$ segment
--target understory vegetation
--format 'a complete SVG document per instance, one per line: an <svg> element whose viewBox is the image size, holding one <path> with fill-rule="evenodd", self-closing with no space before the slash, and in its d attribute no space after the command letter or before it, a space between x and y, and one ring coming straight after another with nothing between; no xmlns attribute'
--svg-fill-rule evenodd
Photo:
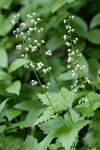
<svg viewBox="0 0 100 150"><path fill-rule="evenodd" d="M0 0L0 150L100 150L100 7L99 0L23 0Z"/></svg>

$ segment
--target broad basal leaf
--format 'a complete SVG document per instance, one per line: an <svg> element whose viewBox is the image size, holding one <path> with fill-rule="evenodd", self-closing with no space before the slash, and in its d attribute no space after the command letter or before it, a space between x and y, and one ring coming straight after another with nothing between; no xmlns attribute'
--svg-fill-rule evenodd
<svg viewBox="0 0 100 150"><path fill-rule="evenodd" d="M3 67L7 67L8 65L8 59L7 52L3 49L0 48L0 66Z"/></svg>
<svg viewBox="0 0 100 150"><path fill-rule="evenodd" d="M11 78L11 76L7 73L1 70L0 71L0 80L10 80Z"/></svg>
<svg viewBox="0 0 100 150"><path fill-rule="evenodd" d="M21 87L21 82L20 81L16 81L14 82L9 86L6 88L6 90L9 94L10 93L14 94L19 95L19 94Z"/></svg>
<svg viewBox="0 0 100 150"><path fill-rule="evenodd" d="M13 62L12 63L9 67L8 70L10 73L16 70L22 66L28 63L29 61L26 59L22 59L20 58L18 59Z"/></svg>
<svg viewBox="0 0 100 150"><path fill-rule="evenodd" d="M56 116L56 114L62 113L61 112L69 109L72 105L74 99L73 92L66 90L68 89L62 88L61 91L60 91L57 93L53 93L39 94L38 96L41 100L43 103L43 104L48 106L44 112L43 113L41 117L40 115L40 118L36 121L34 125L36 125L44 121L46 121L50 119L51 118L57 117Z"/></svg>
<svg viewBox="0 0 100 150"><path fill-rule="evenodd" d="M6 15L6 17L2 14L0 14L0 35L3 36L7 35L11 30L13 26L11 22L12 19L14 15L12 12L8 17ZM0 1L1 3L1 0ZM6 0L4 0L4 1L5 1Z"/></svg>
<svg viewBox="0 0 100 150"><path fill-rule="evenodd" d="M96 14L91 21L90 26L90 28L93 28L99 25L100 27L100 12Z"/></svg>
<svg viewBox="0 0 100 150"><path fill-rule="evenodd" d="M23 142L23 146L21 150L38 150L38 143L36 139L32 136L27 136L27 137L24 143Z"/></svg>
<svg viewBox="0 0 100 150"><path fill-rule="evenodd" d="M0 9L3 8L8 9L11 4L13 0L0 0Z"/></svg>
<svg viewBox="0 0 100 150"><path fill-rule="evenodd" d="M1 103L0 106L0 113L1 113L5 105L8 100L7 98L6 100Z"/></svg>
<svg viewBox="0 0 100 150"><path fill-rule="evenodd" d="M5 138L5 136L1 134L0 137L0 150L20 150L21 148L22 141L18 138L15 138L11 136L6 136Z"/></svg>
<svg viewBox="0 0 100 150"><path fill-rule="evenodd" d="M18 116L22 113L22 111L15 109L8 109L6 112L6 116L8 119L10 121L17 117Z"/></svg>
<svg viewBox="0 0 100 150"><path fill-rule="evenodd" d="M60 91L57 93L52 93L42 94L38 94L39 100L40 98L43 103L44 104L50 106L51 106L52 103L53 106L56 110L56 112L62 110L60 111L65 110L67 109L67 105L69 107L71 107L74 99L73 92L69 91L65 88L62 88L61 91Z"/></svg>
<svg viewBox="0 0 100 150"><path fill-rule="evenodd" d="M100 45L100 30L98 29L93 29L95 30L91 30L88 34L87 37L88 41L89 41L94 44Z"/></svg>
<svg viewBox="0 0 100 150"><path fill-rule="evenodd" d="M86 23L83 19L78 16L75 16L75 18L71 23L72 27L74 28L76 33L81 37L85 38L88 32L88 27Z"/></svg>
<svg viewBox="0 0 100 150"><path fill-rule="evenodd" d="M88 94L88 97L83 97L87 99L88 99L88 103L87 101L83 106L82 104L77 106L76 109L77 111L81 113L85 116L89 117L94 115L94 111L100 107L100 95L92 92Z"/></svg>
<svg viewBox="0 0 100 150"><path fill-rule="evenodd" d="M76 140L77 137L78 139L78 134L81 129L85 126L91 122L88 120L84 120L78 116L80 115L78 114L73 110L71 108L70 113L70 115L72 119L72 123L71 120L69 117L69 114L67 113L64 118L63 120L61 117L62 121L59 118L51 119L50 120L39 125L40 129L44 131L44 134L48 134L49 135L53 138L51 139L58 138L60 142L61 144L62 142L62 147L66 148L64 149L66 150L70 150L71 147ZM46 141L46 138L45 139Z"/></svg>
<svg viewBox="0 0 100 150"><path fill-rule="evenodd" d="M61 127L55 131L54 136L58 137L60 142L62 143L62 145L65 149L66 150L70 150L70 148L73 144L75 140L78 136L78 132L85 126L90 123L90 121L84 120L80 121L79 121L75 123L68 129L67 130L65 126L63 126Z"/></svg>

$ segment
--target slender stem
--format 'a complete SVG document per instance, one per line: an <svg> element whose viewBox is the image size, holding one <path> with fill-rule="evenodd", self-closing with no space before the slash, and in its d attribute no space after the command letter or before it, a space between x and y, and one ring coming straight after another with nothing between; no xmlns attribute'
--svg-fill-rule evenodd
<svg viewBox="0 0 100 150"><path fill-rule="evenodd" d="M43 58L45 64L47 68L49 67L46 60L45 56L43 54L41 47L40 48L40 52ZM58 88L60 89L56 79L53 74L51 70L49 71L51 75L55 81L57 85ZM71 117L71 115L69 111L69 107L66 105L67 106L67 110L72 123L73 123L73 121ZM64 100L65 100L65 98L61 90L60 91L60 92Z"/></svg>
<svg viewBox="0 0 100 150"><path fill-rule="evenodd" d="M90 99L87 92L86 95L88 98L90 105L93 112L94 117L95 121L98 123L97 119L96 120L95 114L93 109L93 107ZM72 41L71 31L69 35L70 35L71 46L72 50L74 50L73 42ZM82 80L80 76L80 74L78 69L78 75L82 85ZM68 24L70 26L70 23L68 18ZM96 143L98 143L98 141L96 140ZM93 133L91 133L93 135ZM85 107L84 108L85 108ZM86 109L85 109L86 110ZM87 113L87 112L86 113ZM92 131L91 131L92 132Z"/></svg>
<svg viewBox="0 0 100 150"><path fill-rule="evenodd" d="M34 73L39 83L42 88L42 89L46 96L50 104L53 109L54 113L57 114L56 110L48 96L44 88L43 87L41 82L34 68L32 67ZM62 123L68 128L65 122L57 115L57 116ZM26 52L29 62L32 63L32 62L29 57L27 52Z"/></svg>

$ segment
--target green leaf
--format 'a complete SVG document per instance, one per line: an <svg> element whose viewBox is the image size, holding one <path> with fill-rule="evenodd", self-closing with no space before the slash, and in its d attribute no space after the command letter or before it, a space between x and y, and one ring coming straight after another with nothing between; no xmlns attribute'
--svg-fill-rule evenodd
<svg viewBox="0 0 100 150"><path fill-rule="evenodd" d="M38 150L38 143L36 139L32 136L30 136L28 135L24 143L23 144L23 148L20 150Z"/></svg>
<svg viewBox="0 0 100 150"><path fill-rule="evenodd" d="M0 10L1 8L8 9L11 4L13 0L0 0Z"/></svg>
<svg viewBox="0 0 100 150"><path fill-rule="evenodd" d="M54 118L58 115L56 115L57 112L57 114L69 109L69 107L70 109L74 100L73 92L66 90L68 89L62 88L61 87L61 91L57 93L52 93L42 94L38 94L38 96L41 100L43 103L43 104L48 106L44 112L43 113L41 117L40 115L40 118L36 121L34 125L36 125L44 121L46 121L50 119L50 118Z"/></svg>
<svg viewBox="0 0 100 150"><path fill-rule="evenodd" d="M37 100L26 100L28 101L24 101L19 103L14 106L14 108L15 108L25 111L30 111L34 106L37 110L38 107L41 108L41 103Z"/></svg>
<svg viewBox="0 0 100 150"><path fill-rule="evenodd" d="M74 44L74 49L78 49L79 51L80 52L81 52L85 49L86 45L85 41L79 41L75 46Z"/></svg>
<svg viewBox="0 0 100 150"><path fill-rule="evenodd" d="M68 80L72 80L72 71L68 71L64 73L63 73L58 76L58 80L64 81Z"/></svg>
<svg viewBox="0 0 100 150"><path fill-rule="evenodd" d="M99 25L100 27L100 11L99 13L95 15L91 21L90 26L90 28L93 28Z"/></svg>
<svg viewBox="0 0 100 150"><path fill-rule="evenodd" d="M6 100L1 103L0 106L0 113L1 113L5 105L8 100L7 98Z"/></svg>
<svg viewBox="0 0 100 150"><path fill-rule="evenodd" d="M100 45L100 30L98 29L93 29L95 30L91 30L88 34L87 37L88 41L94 44Z"/></svg>
<svg viewBox="0 0 100 150"><path fill-rule="evenodd" d="M94 111L99 108L100 108L100 95L92 92L88 94L88 97L84 97L87 99L91 101L91 105L90 102L86 102L83 106L82 104L77 106L76 109L76 110L85 116L89 117L94 115Z"/></svg>
<svg viewBox="0 0 100 150"><path fill-rule="evenodd" d="M38 94L39 100L40 98L43 103L44 104L50 106L51 106L51 104L52 102L52 104L54 107L55 109L56 107L56 112L58 110L59 112L60 108L62 110L66 110L66 105L69 107L73 106L72 105L73 99L74 97L72 92L67 90L66 88L62 88L60 89L62 90L57 93L47 93L47 95L45 94ZM51 103L49 102L51 101Z"/></svg>
<svg viewBox="0 0 100 150"><path fill-rule="evenodd" d="M65 4L66 0L61 1L63 0L55 0L57 1L53 0L52 3L51 7L52 13L53 13L63 6Z"/></svg>
<svg viewBox="0 0 100 150"><path fill-rule="evenodd" d="M78 115L74 110L70 109L70 114L73 121L73 123L72 123L68 113L65 115L64 120L62 119L65 124L63 124L59 118L51 119L50 120L39 125L40 129L43 130L44 134L48 134L51 138L52 136L51 140L55 138L57 138L65 149L66 150L70 150L71 147L76 140L77 137L78 139L78 134L81 129L85 126L91 122L88 120L81 120L83 119L79 117L79 113ZM46 142L46 137L45 140Z"/></svg>
<svg viewBox="0 0 100 150"><path fill-rule="evenodd" d="M47 49L51 49L53 51L61 47L64 43L63 39L60 37L62 36L56 35L52 37L48 40L48 41L46 45Z"/></svg>
<svg viewBox="0 0 100 150"><path fill-rule="evenodd" d="M67 3L71 3L77 0L66 0Z"/></svg>
<svg viewBox="0 0 100 150"><path fill-rule="evenodd" d="M66 150L70 150L71 146L72 146L76 139L77 137L78 139L78 132L85 126L91 122L87 120L81 120L83 121L79 121L73 124L70 128L71 129L66 129L66 127L64 126L62 126L55 131L54 136L59 138L59 140L62 144L62 145L65 149Z"/></svg>
<svg viewBox="0 0 100 150"><path fill-rule="evenodd" d="M50 135L46 136L39 144L39 149L37 150L47 150L47 149L50 144L52 140L52 136Z"/></svg>
<svg viewBox="0 0 100 150"><path fill-rule="evenodd" d="M88 132L83 140L85 145L87 145L92 148L95 146L96 142L96 141L91 133L92 132Z"/></svg>
<svg viewBox="0 0 100 150"><path fill-rule="evenodd" d="M11 30L13 26L11 22L12 18L13 18L14 14L12 14L7 17L3 16L5 15L0 14L0 35L3 36L7 35Z"/></svg>
<svg viewBox="0 0 100 150"><path fill-rule="evenodd" d="M8 70L10 73L16 70L30 61L26 60L28 59L24 59L20 58L16 60L9 66Z"/></svg>
<svg viewBox="0 0 100 150"><path fill-rule="evenodd" d="M3 67L7 67L8 65L8 60L7 53L4 49L0 49L0 66Z"/></svg>
<svg viewBox="0 0 100 150"><path fill-rule="evenodd" d="M52 107L47 107L46 109L42 114L35 122L33 125L33 128L36 124L37 125L40 123L44 122L45 120L45 122L50 119L53 118L57 117L58 116L54 114L54 109L53 111Z"/></svg>
<svg viewBox="0 0 100 150"><path fill-rule="evenodd" d="M85 38L87 35L88 31L88 27L86 23L83 19L78 16L75 16L75 18L71 23L72 27L74 28L76 33L81 37Z"/></svg>
<svg viewBox="0 0 100 150"><path fill-rule="evenodd" d="M0 70L0 80L11 80L11 76L7 73L3 71Z"/></svg>
<svg viewBox="0 0 100 150"><path fill-rule="evenodd" d="M78 58L76 58L78 62L83 69L83 70L79 72L78 77L78 78L82 77L86 77L84 76L88 75L89 68L88 65L86 58L83 56L81 56L81 57L77 59ZM58 80L64 81L71 80L73 79L72 75L72 71L70 70L66 72L61 74L58 76ZM84 68L82 67L84 64Z"/></svg>
<svg viewBox="0 0 100 150"><path fill-rule="evenodd" d="M97 78L98 71L100 66L98 61L95 59L90 59L88 60L89 68L89 78L92 80L96 80ZM91 66L91 64L92 64L92 65Z"/></svg>
<svg viewBox="0 0 100 150"><path fill-rule="evenodd" d="M19 138L15 138L11 136L6 136L5 138L5 136L1 134L0 137L0 150L17 150L21 149L21 146L22 142Z"/></svg>
<svg viewBox="0 0 100 150"><path fill-rule="evenodd" d="M3 133L5 129L7 129L6 125L0 125L0 133Z"/></svg>
<svg viewBox="0 0 100 150"><path fill-rule="evenodd" d="M22 112L22 111L15 109L8 109L6 112L6 116L8 119L10 121L19 116Z"/></svg>
<svg viewBox="0 0 100 150"><path fill-rule="evenodd" d="M6 90L9 94L10 93L14 94L19 95L19 94L21 87L21 83L18 79L18 81L13 82L11 85L6 88Z"/></svg>

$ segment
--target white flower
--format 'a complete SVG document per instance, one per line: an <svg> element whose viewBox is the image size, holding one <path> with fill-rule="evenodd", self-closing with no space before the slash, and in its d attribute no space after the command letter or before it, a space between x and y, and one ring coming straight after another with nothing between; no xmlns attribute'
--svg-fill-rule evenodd
<svg viewBox="0 0 100 150"><path fill-rule="evenodd" d="M39 29L42 31L45 29L41 28Z"/></svg>
<svg viewBox="0 0 100 150"><path fill-rule="evenodd" d="M16 21L14 20L12 20L12 24L15 25L16 23Z"/></svg>
<svg viewBox="0 0 100 150"><path fill-rule="evenodd" d="M33 80L31 82L32 85L37 85L37 81Z"/></svg>
<svg viewBox="0 0 100 150"><path fill-rule="evenodd" d="M33 28L29 28L29 31L32 32L33 30Z"/></svg>
<svg viewBox="0 0 100 150"><path fill-rule="evenodd" d="M34 19L31 19L31 22L34 23L35 22Z"/></svg>
<svg viewBox="0 0 100 150"><path fill-rule="evenodd" d="M67 35L65 35L63 37L65 41L67 39Z"/></svg>
<svg viewBox="0 0 100 150"><path fill-rule="evenodd" d="M74 29L71 29L72 32L74 32Z"/></svg>
<svg viewBox="0 0 100 150"><path fill-rule="evenodd" d="M90 84L91 83L89 79L86 77L85 78L86 83Z"/></svg>
<svg viewBox="0 0 100 150"><path fill-rule="evenodd" d="M70 27L71 30L71 27L69 26L67 24L66 29L70 29L68 28Z"/></svg>
<svg viewBox="0 0 100 150"><path fill-rule="evenodd" d="M35 12L31 14L33 14L34 17L36 14Z"/></svg>
<svg viewBox="0 0 100 150"><path fill-rule="evenodd" d="M44 40L40 40L42 41L40 42L44 44L46 42Z"/></svg>
<svg viewBox="0 0 100 150"><path fill-rule="evenodd" d="M25 51L29 51L29 48L27 47L25 47Z"/></svg>
<svg viewBox="0 0 100 150"><path fill-rule="evenodd" d="M38 23L40 21L42 20L39 18L37 18Z"/></svg>
<svg viewBox="0 0 100 150"><path fill-rule="evenodd" d="M67 45L69 47L71 44L68 42L66 42L65 45Z"/></svg>
<svg viewBox="0 0 100 150"><path fill-rule="evenodd" d="M47 69L44 69L42 70L45 75L47 73Z"/></svg>
<svg viewBox="0 0 100 150"><path fill-rule="evenodd" d="M64 19L64 23L68 22L66 21L68 20Z"/></svg>
<svg viewBox="0 0 100 150"><path fill-rule="evenodd" d="M26 27L26 25L23 21L20 25L24 27L25 25Z"/></svg>
<svg viewBox="0 0 100 150"><path fill-rule="evenodd" d="M74 19L74 15L72 15L70 16L68 17L73 20Z"/></svg>
<svg viewBox="0 0 100 150"><path fill-rule="evenodd" d="M34 43L38 43L38 40L34 40Z"/></svg>
<svg viewBox="0 0 100 150"><path fill-rule="evenodd" d="M69 64L72 60L72 58L70 57L68 57L68 60L67 60Z"/></svg>
<svg viewBox="0 0 100 150"><path fill-rule="evenodd" d="M22 44L18 45L17 44L16 49L21 49L22 45L20 45Z"/></svg>
<svg viewBox="0 0 100 150"><path fill-rule="evenodd" d="M44 68L44 63L40 62L35 65L37 66L36 69L37 71L41 69L43 66Z"/></svg>
<svg viewBox="0 0 100 150"><path fill-rule="evenodd" d="M34 29L35 32L37 29L37 27L32 28Z"/></svg>
<svg viewBox="0 0 100 150"><path fill-rule="evenodd" d="M52 54L51 50L49 50L45 52L45 55L50 56L52 56Z"/></svg>

